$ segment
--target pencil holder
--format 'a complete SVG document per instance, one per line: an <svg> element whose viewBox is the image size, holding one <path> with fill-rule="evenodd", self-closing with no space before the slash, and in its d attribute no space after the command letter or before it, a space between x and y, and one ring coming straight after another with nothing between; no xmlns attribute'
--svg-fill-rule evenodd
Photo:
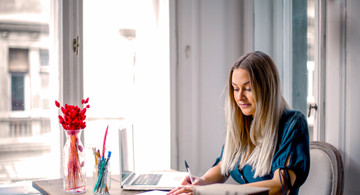
<svg viewBox="0 0 360 195"><path fill-rule="evenodd" d="M105 159L101 160L99 159L97 163L95 164L93 174L93 194L110 194L111 184L111 177L110 162Z"/></svg>

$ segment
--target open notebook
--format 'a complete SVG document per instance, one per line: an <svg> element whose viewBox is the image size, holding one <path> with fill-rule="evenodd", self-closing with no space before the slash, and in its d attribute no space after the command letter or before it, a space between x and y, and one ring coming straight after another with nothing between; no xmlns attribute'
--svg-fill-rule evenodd
<svg viewBox="0 0 360 195"><path fill-rule="evenodd" d="M186 172L167 171L165 172L156 172L138 173L134 171L134 161L133 138L133 134L132 130L120 129L119 132L119 140L120 174L120 182L121 188L131 190L170 190L180 185L181 181L184 179L187 174Z"/></svg>

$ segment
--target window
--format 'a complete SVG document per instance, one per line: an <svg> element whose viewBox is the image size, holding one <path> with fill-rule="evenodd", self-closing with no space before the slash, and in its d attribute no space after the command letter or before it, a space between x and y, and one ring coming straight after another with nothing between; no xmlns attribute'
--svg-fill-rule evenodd
<svg viewBox="0 0 360 195"><path fill-rule="evenodd" d="M54 57L57 50L55 46L59 45L57 35L57 28L54 15L55 1L41 0L24 1L20 0L0 1L0 46L5 49L0 50L0 145L0 189L5 184L11 184L20 181L30 181L34 179L60 177L60 148L59 127L56 119L58 111L50 100L59 99L59 67L57 61Z"/></svg>
<svg viewBox="0 0 360 195"><path fill-rule="evenodd" d="M168 168L170 164L169 85L168 73L169 69L168 0L142 2L142 7L138 6L139 1L110 1L106 4L99 4L92 1L76 1L34 0L30 1L10 0L0 2L0 43L9 49L0 52L0 59L5 63L0 63L0 91L9 92L0 96L0 153L11 149L11 155L1 153L0 184L44 178L59 178L61 174L61 137L63 133L57 120L58 111L53 101L63 99L62 103L75 104L79 97L90 97L91 106L87 116L88 127L84 132L86 148L101 145L106 126L110 125L107 147L116 154L118 149L117 130L124 125L126 121L130 121L130 127L135 126L138 140L134 140L141 146L136 155L149 159L150 151L156 151L151 157L158 159L150 163L155 169ZM13 98L23 99L23 110L11 111L11 87L12 75L14 75L14 90L23 88L23 97L17 91ZM81 44L85 44L83 49L80 45L79 56L74 57L73 53L66 48L71 48L73 37L79 36ZM86 150L88 162L93 162L91 150ZM75 29L71 25L77 26L83 16L85 25ZM141 159L137 161L150 168L148 162ZM92 175L92 164L86 163L87 169ZM58 20L61 15L70 17L63 17L62 28ZM147 94L147 101L143 100L142 94ZM130 23L123 22L129 18L133 19ZM117 164L116 156L111 163ZM80 13L85 15L73 17L72 16ZM9 58L15 54L21 57L13 57ZM113 166L116 174L117 166ZM84 13L81 9L84 3ZM18 63L21 58L23 63ZM59 40L60 34L63 40ZM17 77L22 76L22 80Z"/></svg>
<svg viewBox="0 0 360 195"><path fill-rule="evenodd" d="M266 1L266 3L260 0L254 1L254 49L263 51L272 56L278 68L282 82L283 91L285 98L292 108L299 110L307 117L310 139L314 140L318 139L319 124L314 120L321 118L320 113L316 111L319 105L318 92L321 78L317 77L319 69L318 53L319 41L317 36L319 21L318 5L320 1L314 0L285 1L279 0Z"/></svg>
<svg viewBox="0 0 360 195"><path fill-rule="evenodd" d="M11 73L11 109L12 111L16 111L20 110L24 111L24 74L22 73Z"/></svg>
<svg viewBox="0 0 360 195"><path fill-rule="evenodd" d="M307 82L308 80L307 85L307 113L310 138L310 140L314 140L314 118L316 110L315 110L314 106L316 105L317 110L317 106L315 100L314 93L314 89L316 89L314 81L315 61L315 50L316 52L315 43L316 45L315 38L315 0L308 0L307 3Z"/></svg>
<svg viewBox="0 0 360 195"><path fill-rule="evenodd" d="M47 49L40 49L39 53L40 57L40 65L43 66L48 66L49 64L49 50Z"/></svg>
<svg viewBox="0 0 360 195"><path fill-rule="evenodd" d="M84 84L84 96L90 98L91 106L87 113L87 126L84 131L86 147L101 147L102 141L106 127L109 125L109 131L107 141L107 149L111 149L114 155L118 154L118 130L123 127L134 128L135 164L136 169L165 169L170 168L170 84L169 72L170 66L169 60L170 56L169 47L169 2L160 0L156 1L137 1L131 0L123 1L111 0L104 4L93 1L83 1L84 63L83 68ZM90 149L86 156L92 163L93 155ZM113 174L119 171L119 166L112 166ZM92 165L88 162L87 169L91 175ZM118 164L118 158L113 158L112 164Z"/></svg>
<svg viewBox="0 0 360 195"><path fill-rule="evenodd" d="M29 49L9 48L9 73L11 76L11 110L13 111L17 111L21 110L24 111L24 106L25 102L24 95L24 79L25 73L27 73L29 68L28 57Z"/></svg>

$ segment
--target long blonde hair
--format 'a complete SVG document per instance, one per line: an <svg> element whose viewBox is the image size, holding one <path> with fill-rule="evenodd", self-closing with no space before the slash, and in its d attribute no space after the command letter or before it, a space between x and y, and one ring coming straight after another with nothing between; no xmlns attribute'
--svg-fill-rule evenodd
<svg viewBox="0 0 360 195"><path fill-rule="evenodd" d="M254 178L258 176L263 176L270 173L271 169L272 161L277 145L278 131L278 127L281 116L283 112L284 108L288 106L282 95L280 87L280 81L278 71L272 59L264 53L259 51L255 51L247 54L241 57L236 61L231 69L229 77L228 92L225 101L225 114L227 125L227 132L221 167L221 173L226 176L230 170L240 167L240 169L246 164L251 165L255 171ZM239 68L243 69L248 72L252 91L256 104L255 117L243 115L234 98L232 83L232 75L234 70ZM240 157L240 165L238 163Z"/></svg>

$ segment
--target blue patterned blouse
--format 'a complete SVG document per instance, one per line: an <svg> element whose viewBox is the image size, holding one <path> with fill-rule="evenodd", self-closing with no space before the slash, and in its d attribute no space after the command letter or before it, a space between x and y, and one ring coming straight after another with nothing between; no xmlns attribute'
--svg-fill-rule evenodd
<svg viewBox="0 0 360 195"><path fill-rule="evenodd" d="M310 165L309 140L308 125L305 116L301 112L293 110L285 109L280 121L277 148L273 158L271 172L267 175L260 177L253 178L255 172L250 165L245 165L241 170L237 169L232 169L229 173L236 182L242 184L265 180L273 178L274 171L278 169L284 170L288 179L289 177L287 169L291 169L296 175L296 179L294 185L290 187L290 194L298 194L299 188L305 181L308 175ZM223 145L220 157L216 159L214 166L218 164L222 158L224 146ZM288 166L286 166L286 160L290 154L290 161ZM289 179L286 183L290 183Z"/></svg>

